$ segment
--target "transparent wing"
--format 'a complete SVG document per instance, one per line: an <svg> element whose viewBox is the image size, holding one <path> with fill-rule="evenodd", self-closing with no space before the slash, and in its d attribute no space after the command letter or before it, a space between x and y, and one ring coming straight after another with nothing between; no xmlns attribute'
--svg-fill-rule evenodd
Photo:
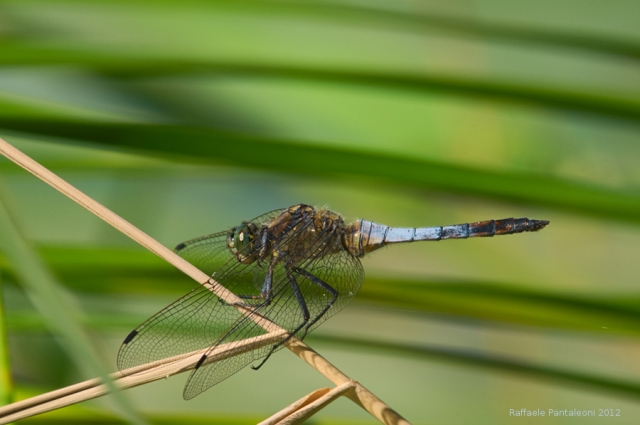
<svg viewBox="0 0 640 425"><path fill-rule="evenodd" d="M195 289L157 313L130 333L124 341L118 353L117 364L119 370L123 371L129 368L206 348L213 344L235 318L235 309L219 302L217 297L206 287L202 286Z"/></svg>
<svg viewBox="0 0 640 425"><path fill-rule="evenodd" d="M255 311L301 339L325 320L345 307L359 290L364 279L364 273L360 261L345 250L326 255L320 250L315 249L323 244L329 236L320 236L312 245L309 250L315 252L310 258L306 258L294 265L285 266L280 262L274 272L273 298L269 304L255 307ZM190 399L235 373L252 362L267 356L272 352L285 346L277 343L271 345L263 346L233 357L202 366L192 371L184 390L184 399ZM233 343L252 337L264 334L264 330L249 318L244 318L225 333L212 349L221 344ZM302 304L306 306L310 318L305 319ZM293 285L297 286L298 297Z"/></svg>
<svg viewBox="0 0 640 425"><path fill-rule="evenodd" d="M120 371L147 363L176 356L216 345L228 329L240 322L244 317L235 307L223 302L206 286L199 286L157 313L129 334L125 339L118 354L117 365ZM231 259L216 274L216 281L235 293L253 296L260 293L254 287L254 278L265 280L266 266L257 262L247 265Z"/></svg>
<svg viewBox="0 0 640 425"><path fill-rule="evenodd" d="M220 268L233 257L227 245L227 238L234 232L230 230L193 239L182 243L176 246L175 252L183 258L195 266L206 274L211 275Z"/></svg>
<svg viewBox="0 0 640 425"><path fill-rule="evenodd" d="M183 394L184 399L188 400L196 396L242 369L255 360L267 355L273 345L261 346L256 345L255 347L249 347L247 351L229 358L212 363L203 365L192 371L185 386ZM210 356L212 351L218 346L229 343L233 346L236 343L257 336L266 334L266 331L249 317L243 317L237 324L228 329L219 342L213 346L206 355Z"/></svg>
<svg viewBox="0 0 640 425"><path fill-rule="evenodd" d="M117 366L122 371L129 368L210 347L216 343L229 327L244 317L233 307L222 302L207 287L199 286L160 311L139 326L126 337L118 353ZM263 263L243 264L237 261L227 246L227 236L233 232L231 230L200 237L180 244L175 248L178 254L207 274L216 273L216 281L235 293L244 294L256 294L255 282L263 281L266 273ZM262 223L279 214L278 210L254 218L253 223Z"/></svg>

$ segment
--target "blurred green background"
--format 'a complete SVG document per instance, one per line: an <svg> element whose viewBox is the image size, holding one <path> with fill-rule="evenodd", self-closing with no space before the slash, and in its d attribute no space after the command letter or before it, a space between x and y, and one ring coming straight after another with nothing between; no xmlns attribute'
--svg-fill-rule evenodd
<svg viewBox="0 0 640 425"><path fill-rule="evenodd" d="M276 1L22 1L0 1L0 136L169 247L196 236L222 230L270 210L300 203L329 207L350 219L364 218L393 226L426 226L523 216L552 221L543 233L395 246L363 258L367 279L356 301L313 333L306 341L352 378L359 381L415 424L516 424L527 420L509 416L509 409L620 409L615 424L635 424L640 416L640 260L640 1L552 1L458 0L452 2L339 0L328 2ZM3 308L0 387L3 404L96 376L100 370L113 372L119 343L133 327L193 287L194 283L40 181L4 159L0 163L0 241ZM256 423L328 381L284 349L257 372L246 369L187 403L181 397L184 375L124 392L125 401L109 397L43 415L23 423L110 423L130 418L133 409L152 423ZM322 411L310 423L376 423L365 411L343 398ZM612 418L544 418L529 423L609 423Z"/></svg>

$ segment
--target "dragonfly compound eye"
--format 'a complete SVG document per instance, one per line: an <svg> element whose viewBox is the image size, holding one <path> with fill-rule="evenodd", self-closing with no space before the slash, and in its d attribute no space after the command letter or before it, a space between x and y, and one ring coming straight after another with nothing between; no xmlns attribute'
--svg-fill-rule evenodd
<svg viewBox="0 0 640 425"><path fill-rule="evenodd" d="M244 223L236 228L233 237L232 250L239 260L240 261L247 264L253 262L255 259L255 246L254 242L255 238L255 230L256 226L252 223Z"/></svg>

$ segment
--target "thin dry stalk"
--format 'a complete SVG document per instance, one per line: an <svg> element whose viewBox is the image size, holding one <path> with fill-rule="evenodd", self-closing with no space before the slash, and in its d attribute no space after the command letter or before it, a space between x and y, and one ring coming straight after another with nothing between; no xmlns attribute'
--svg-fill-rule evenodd
<svg viewBox="0 0 640 425"><path fill-rule="evenodd" d="M108 386L102 384L100 380L95 379L89 381L60 390L6 406L0 409L0 425L15 421L104 395L109 392ZM118 372L109 376L116 386L123 389L134 387L162 379L193 369L207 349L203 349L185 355L163 360L164 364L158 364L133 372L132 368L122 373ZM279 333L271 333L243 340L238 343L232 343L221 345L212 351L204 364L222 360L261 347L273 344L286 335L286 331ZM54 397L50 396L55 393Z"/></svg>
<svg viewBox="0 0 640 425"><path fill-rule="evenodd" d="M353 381L349 381L332 389L326 388L317 390L293 403L257 425L288 425L301 423L344 394L348 391L356 388L357 383Z"/></svg>
<svg viewBox="0 0 640 425"><path fill-rule="evenodd" d="M122 218L80 191L2 139L0 137L0 153L15 163L65 195L149 250L154 253L209 289L228 304L237 305L242 302L238 297L198 269ZM287 347L293 352L338 386L346 383L352 380L333 365L298 339L292 338ZM356 388L349 397L383 423L388 424L408 424L408 422L371 392L357 383ZM240 308L241 312L254 320L268 332L282 332L283 330L273 323L253 314L246 309Z"/></svg>

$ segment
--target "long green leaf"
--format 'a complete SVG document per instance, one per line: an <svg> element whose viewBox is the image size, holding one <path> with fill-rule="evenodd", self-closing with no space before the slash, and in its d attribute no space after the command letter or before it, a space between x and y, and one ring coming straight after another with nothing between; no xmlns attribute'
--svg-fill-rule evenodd
<svg viewBox="0 0 640 425"><path fill-rule="evenodd" d="M405 31L427 31L432 32L440 30L461 34L469 37L488 41L492 40L507 43L517 43L541 45L550 48L562 47L625 57L636 59L640 57L640 45L636 42L617 36L559 29L543 28L528 24L516 24L495 21L487 22L477 18L468 18L452 13L448 14L431 12L415 13L408 13L400 7L396 10L389 8L375 10L375 5L366 3L352 4L306 2L298 4L297 11L330 19L348 20L350 24L371 26L375 25L394 28L401 28Z"/></svg>
<svg viewBox="0 0 640 425"><path fill-rule="evenodd" d="M512 44L539 45L548 48L566 48L636 59L640 57L640 45L632 40L618 35L608 34L602 31L597 32L580 31L520 22L517 24L496 19L489 21L479 18L472 18L456 12L445 13L427 8L423 10L407 9L401 5L389 4L381 7L376 4L343 2L293 2L244 0L235 2L191 0L187 2L183 1L163 2L179 4L188 7L213 7L224 10L235 10L241 13L248 11L254 14L259 13L265 17L280 16L298 19L321 19L326 22L337 22L353 26L399 30L404 32L457 34L471 38ZM30 32L28 28L15 33L12 38L19 39ZM153 3L142 1L127 1L128 4L137 3L153 8ZM114 5L120 2L110 1Z"/></svg>
<svg viewBox="0 0 640 425"><path fill-rule="evenodd" d="M9 348L7 343L6 326L6 315L4 303L4 298L2 292L3 281L0 281L0 402L4 405L8 404L12 402L13 394L13 386L11 378L11 373L9 357Z"/></svg>
<svg viewBox="0 0 640 425"><path fill-rule="evenodd" d="M402 185L539 205L636 223L640 222L640 197L543 175L489 171L402 157L323 145L271 139L198 127L162 125L104 123L96 122L0 118L0 128L15 130L36 134L100 143L106 146L128 149L153 155L168 156L198 163L224 162L243 167L253 167L275 171L326 176L349 176L381 179Z"/></svg>
<svg viewBox="0 0 640 425"><path fill-rule="evenodd" d="M368 278L358 296L358 300L371 302L382 306L399 308L428 313L438 313L455 317L465 317L477 320L487 320L492 322L568 329L584 331L640 335L640 309L626 302L621 298L607 299L556 294L519 289L512 285L502 285L480 282L412 282L399 280Z"/></svg>
<svg viewBox="0 0 640 425"><path fill-rule="evenodd" d="M309 337L310 342L316 342L333 346L360 350L367 349L405 356L415 357L426 360L436 360L450 362L475 367L487 368L502 372L515 373L535 379L551 380L560 383L585 387L591 390L612 392L616 394L636 399L640 398L640 383L581 373L570 372L566 370L551 367L536 365L506 357L438 347L385 342L354 337L343 337L323 335L313 335Z"/></svg>
<svg viewBox="0 0 640 425"><path fill-rule="evenodd" d="M640 102L619 95L556 88L481 78L462 78L447 74L415 74L378 70L358 70L289 64L285 65L265 63L238 63L213 60L209 61L126 57L121 55L80 52L26 47L21 45L3 47L3 54L0 58L0 65L13 66L71 65L84 67L105 75L122 79L142 78L200 73L241 76L271 77L331 82L406 90L412 92L441 92L451 95L492 99L509 102L523 103L629 119L635 121L640 120Z"/></svg>

